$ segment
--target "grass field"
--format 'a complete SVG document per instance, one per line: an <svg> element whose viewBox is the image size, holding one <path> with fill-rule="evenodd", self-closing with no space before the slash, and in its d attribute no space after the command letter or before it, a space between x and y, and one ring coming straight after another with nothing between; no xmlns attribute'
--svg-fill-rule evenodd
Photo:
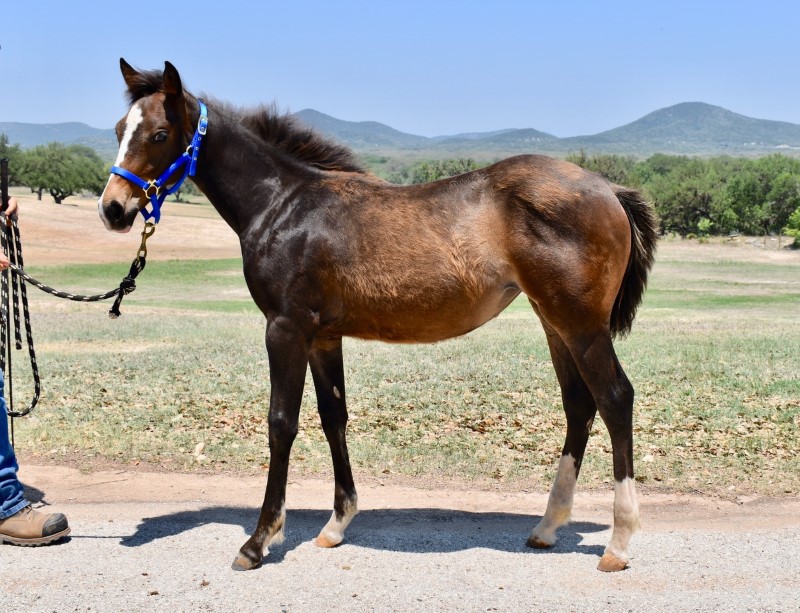
<svg viewBox="0 0 800 613"><path fill-rule="evenodd" d="M106 319L107 305L87 305L62 302L29 288L43 389L41 404L30 417L17 421L17 447L22 458L153 463L169 469L263 471L268 458L266 413L269 383L263 340L264 323L244 287L239 260L151 262L139 278L139 289L124 300L120 320ZM648 292L630 337L615 345L636 391L635 434L637 480L652 487L716 492L800 494L800 253L779 252L774 258L753 246L730 247L666 241L661 246ZM525 301L519 300L496 320L464 338L429 346L397 346L348 340L345 345L350 421L349 440L352 463L360 474L403 474L438 479L502 480L509 487L548 489L563 441L565 425L558 389L541 327ZM301 418L301 428L292 456L293 467L305 474L331 474L329 454L317 420L309 375ZM30 268L30 272L50 284L86 294L115 286L128 266L116 264ZM590 443L580 482L598 486L611 480L609 437L598 419ZM18 408L31 388L24 372L24 351L15 356L15 394Z"/></svg>

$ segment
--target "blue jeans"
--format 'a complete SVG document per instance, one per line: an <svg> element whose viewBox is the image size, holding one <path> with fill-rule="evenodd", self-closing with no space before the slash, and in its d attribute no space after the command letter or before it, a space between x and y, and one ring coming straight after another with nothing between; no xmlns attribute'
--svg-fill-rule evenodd
<svg viewBox="0 0 800 613"><path fill-rule="evenodd" d="M4 385L3 374L0 370L0 520L5 519L17 513L28 505L23 495L23 488L17 477L18 464L9 437L8 418L6 412L6 405L3 393Z"/></svg>

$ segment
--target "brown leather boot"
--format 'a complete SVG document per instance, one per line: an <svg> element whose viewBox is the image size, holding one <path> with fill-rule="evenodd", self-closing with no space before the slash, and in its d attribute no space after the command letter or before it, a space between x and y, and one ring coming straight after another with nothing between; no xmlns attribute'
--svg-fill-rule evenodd
<svg viewBox="0 0 800 613"><path fill-rule="evenodd" d="M67 519L62 513L43 513L35 510L29 505L12 516L0 521L0 544L5 543L26 546L36 546L48 544L67 536L70 532Z"/></svg>

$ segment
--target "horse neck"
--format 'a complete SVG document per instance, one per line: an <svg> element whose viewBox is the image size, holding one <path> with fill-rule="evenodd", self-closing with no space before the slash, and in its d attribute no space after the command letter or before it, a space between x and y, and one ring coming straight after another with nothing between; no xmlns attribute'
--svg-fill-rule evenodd
<svg viewBox="0 0 800 613"><path fill-rule="evenodd" d="M240 236L251 220L268 210L279 208L283 202L282 194L298 181L297 174L290 164L276 154L272 148L240 125L236 119L214 111L210 106L208 131L199 156L195 182L230 227Z"/></svg>

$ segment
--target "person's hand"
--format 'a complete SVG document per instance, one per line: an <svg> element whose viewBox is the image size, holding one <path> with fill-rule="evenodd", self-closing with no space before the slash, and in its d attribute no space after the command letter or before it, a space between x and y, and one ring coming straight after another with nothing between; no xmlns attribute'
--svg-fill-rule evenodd
<svg viewBox="0 0 800 613"><path fill-rule="evenodd" d="M18 203L16 197L11 197L8 202L8 206L4 212L6 216L6 223L10 225L10 218L18 212Z"/></svg>
<svg viewBox="0 0 800 613"><path fill-rule="evenodd" d="M18 209L18 205L17 201L15 197L11 197L8 202L8 206L5 211L6 219L6 223L10 225L10 219L12 215L16 213ZM0 252L0 270L7 269L10 263L6 255Z"/></svg>
<svg viewBox="0 0 800 613"><path fill-rule="evenodd" d="M17 213L18 207L18 203L16 198L12 196L9 198L8 205L4 213L8 216L10 216Z"/></svg>

